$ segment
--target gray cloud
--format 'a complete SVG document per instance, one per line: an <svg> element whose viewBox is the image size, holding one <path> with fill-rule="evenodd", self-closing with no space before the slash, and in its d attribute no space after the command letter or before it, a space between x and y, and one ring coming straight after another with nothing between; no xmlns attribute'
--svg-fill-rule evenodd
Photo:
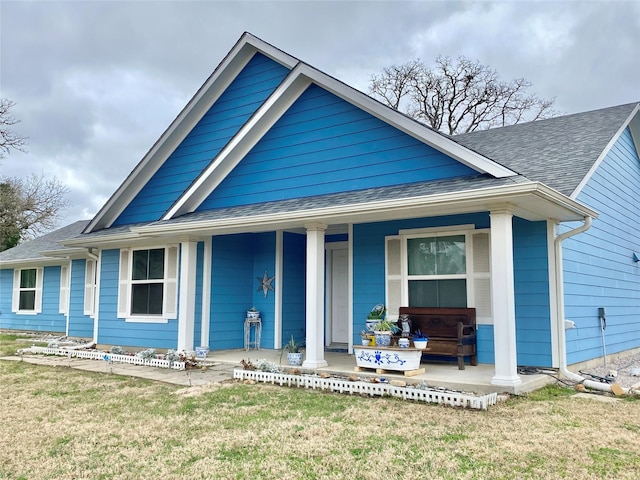
<svg viewBox="0 0 640 480"><path fill-rule="evenodd" d="M14 153L2 161L2 175L25 176L32 172L55 176L69 185L72 205L65 214L64 223L91 216L105 202L246 30L308 63L366 92L370 76L386 66L418 58L431 62L438 54L475 58L495 68L503 78L525 77L534 83L533 91L545 98L555 97L557 109L570 113L640 100L640 82L637 70L637 46L640 42L640 2L441 2L437 1L271 2L99 1L85 2L2 2L0 6L0 75L1 95L17 102L13 114L22 120L18 130L29 137L29 153Z"/></svg>

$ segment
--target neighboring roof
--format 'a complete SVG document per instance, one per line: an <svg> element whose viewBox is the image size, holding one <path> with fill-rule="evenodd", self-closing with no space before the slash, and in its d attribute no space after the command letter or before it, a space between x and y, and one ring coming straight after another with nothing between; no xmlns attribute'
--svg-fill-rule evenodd
<svg viewBox="0 0 640 480"><path fill-rule="evenodd" d="M637 111L639 103L632 103L613 107L498 128L473 132L451 137L457 142L517 172L532 181L538 181L568 196L575 197L576 191L597 161L606 153L612 142L629 123Z"/></svg>
<svg viewBox="0 0 640 480"><path fill-rule="evenodd" d="M53 256L42 255L42 252L53 253L55 252L56 256L72 252L75 250L61 246L60 242L75 237L81 233L88 224L90 220L85 220L76 222L32 240L27 241L10 249L0 252L0 265L19 262L28 262L49 261L53 259Z"/></svg>

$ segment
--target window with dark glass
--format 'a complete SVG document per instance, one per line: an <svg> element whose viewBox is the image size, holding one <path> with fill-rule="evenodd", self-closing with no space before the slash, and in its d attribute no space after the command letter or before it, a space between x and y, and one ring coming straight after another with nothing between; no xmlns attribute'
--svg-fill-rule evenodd
<svg viewBox="0 0 640 480"><path fill-rule="evenodd" d="M31 310L35 310L36 284L37 269L22 269L20 273L19 300L19 310L23 310L27 311Z"/></svg>
<svg viewBox="0 0 640 480"><path fill-rule="evenodd" d="M162 315L163 306L164 282L165 248L141 250L133 251L132 264L132 280L131 313L135 315Z"/></svg>

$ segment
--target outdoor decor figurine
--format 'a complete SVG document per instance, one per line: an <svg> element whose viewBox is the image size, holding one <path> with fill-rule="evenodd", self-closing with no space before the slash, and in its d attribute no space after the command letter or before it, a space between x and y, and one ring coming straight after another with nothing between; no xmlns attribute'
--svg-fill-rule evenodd
<svg viewBox="0 0 640 480"><path fill-rule="evenodd" d="M265 270L263 277L257 277L260 283L260 285L257 290L258 291L262 290L264 294L264 298L267 298L268 291L274 291L274 287L272 285L273 280L274 282L275 276L271 277L268 276L267 270Z"/></svg>

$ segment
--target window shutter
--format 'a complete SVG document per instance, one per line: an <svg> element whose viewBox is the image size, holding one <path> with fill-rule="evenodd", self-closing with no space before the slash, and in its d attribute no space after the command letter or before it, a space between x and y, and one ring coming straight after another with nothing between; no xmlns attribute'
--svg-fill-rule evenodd
<svg viewBox="0 0 640 480"><path fill-rule="evenodd" d="M484 320L484 323L492 323L492 309L490 267L490 242L489 233L485 232L472 234L473 256L473 300L476 311L477 320Z"/></svg>
<svg viewBox="0 0 640 480"><path fill-rule="evenodd" d="M19 297L20 275L20 269L14 269L13 289L12 304L12 312L17 312L19 308Z"/></svg>
<svg viewBox="0 0 640 480"><path fill-rule="evenodd" d="M41 267L36 269L36 279L35 302L35 313L42 313L42 307L43 285L43 278L44 268Z"/></svg>
<svg viewBox="0 0 640 480"><path fill-rule="evenodd" d="M68 314L69 300L69 266L61 266L60 277L60 286L59 309L59 313L64 314Z"/></svg>
<svg viewBox="0 0 640 480"><path fill-rule="evenodd" d="M84 315L94 316L95 296L96 263L93 259L91 259L86 259L85 278L84 305Z"/></svg>
<svg viewBox="0 0 640 480"><path fill-rule="evenodd" d="M129 268L130 266L129 261L130 251L126 249L120 249L120 255L118 297L118 312L117 314L118 318L125 318L129 316L130 296L130 277Z"/></svg>
<svg viewBox="0 0 640 480"><path fill-rule="evenodd" d="M167 247L165 275L164 309L163 312L165 317L169 319L173 319L177 318L178 297L178 245Z"/></svg>
<svg viewBox="0 0 640 480"><path fill-rule="evenodd" d="M397 319L399 314L399 308L402 304L402 288L403 284L401 270L401 241L399 237L386 237L385 259L386 267L386 303L388 315L391 319Z"/></svg>

